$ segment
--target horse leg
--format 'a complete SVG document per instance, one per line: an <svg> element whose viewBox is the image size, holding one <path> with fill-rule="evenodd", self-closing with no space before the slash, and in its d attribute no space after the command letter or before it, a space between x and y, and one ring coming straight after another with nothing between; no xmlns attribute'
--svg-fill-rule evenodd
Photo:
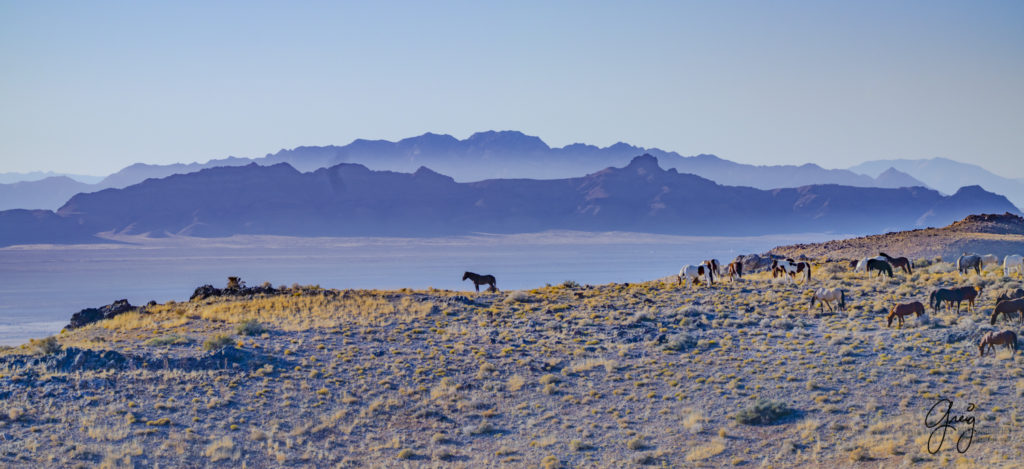
<svg viewBox="0 0 1024 469"><path fill-rule="evenodd" d="M834 312L833 308L831 306L830 302L825 302L826 306L827 305L830 312Z"/></svg>
<svg viewBox="0 0 1024 469"><path fill-rule="evenodd" d="M479 288L480 284L474 281L474 284L476 292L479 292Z"/></svg>

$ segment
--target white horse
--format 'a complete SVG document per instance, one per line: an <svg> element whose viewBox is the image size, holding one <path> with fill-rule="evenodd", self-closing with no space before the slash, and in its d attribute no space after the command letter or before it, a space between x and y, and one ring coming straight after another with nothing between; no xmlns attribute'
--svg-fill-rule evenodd
<svg viewBox="0 0 1024 469"><path fill-rule="evenodd" d="M822 287L814 291L810 301L810 307L813 308L816 299L820 304L823 313L825 306L828 306L830 312L834 311L830 303L835 302L837 305L837 310L841 311L845 311L845 292L839 288L830 289Z"/></svg>
<svg viewBox="0 0 1024 469"><path fill-rule="evenodd" d="M686 279L693 285L699 282L700 277L703 277L709 285L713 285L713 275L711 269L704 265L685 265L681 269L677 278L679 282L679 286L683 284L683 279Z"/></svg>
<svg viewBox="0 0 1024 469"><path fill-rule="evenodd" d="M1024 258L1020 255L1013 254L1005 256L1003 263L1004 276L1010 276L1010 272L1016 271L1018 275L1024 277Z"/></svg>
<svg viewBox="0 0 1024 469"><path fill-rule="evenodd" d="M981 256L981 267L983 270L988 268L992 266L996 266L1000 263L998 257L993 254L988 254Z"/></svg>

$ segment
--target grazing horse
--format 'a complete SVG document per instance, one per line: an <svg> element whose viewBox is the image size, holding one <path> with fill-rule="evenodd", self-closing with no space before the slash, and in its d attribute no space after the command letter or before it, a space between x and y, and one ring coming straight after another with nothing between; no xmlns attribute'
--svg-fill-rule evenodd
<svg viewBox="0 0 1024 469"><path fill-rule="evenodd" d="M886 261L875 258L873 259L868 259L866 265L866 269L869 274L873 270L877 270L878 272L877 276L886 273L891 279L893 276L893 270L891 265Z"/></svg>
<svg viewBox="0 0 1024 469"><path fill-rule="evenodd" d="M1004 276L1010 276L1010 273L1014 271L1020 276L1024 277L1024 258L1020 255L1012 254L1004 257L1003 264Z"/></svg>
<svg viewBox="0 0 1024 469"><path fill-rule="evenodd" d="M795 281L796 277L798 273L803 273L805 281L811 281L811 267L809 263L802 261L798 262L788 258L783 260L773 260L772 265L773 278L776 278L780 275L787 276L791 281Z"/></svg>
<svg viewBox="0 0 1024 469"><path fill-rule="evenodd" d="M1005 330L997 333L993 331L986 333L980 341L979 348L980 356L984 356L985 346L988 345L990 350L994 350L995 345L1005 345L1013 351L1017 351L1017 337L1016 333L1010 330Z"/></svg>
<svg viewBox="0 0 1024 469"><path fill-rule="evenodd" d="M496 278L492 275L481 275L467 271L462 278L463 281L470 279L474 284L476 291L479 292L479 286L487 284L491 286L487 289L490 291L497 291L496 282Z"/></svg>
<svg viewBox="0 0 1024 469"><path fill-rule="evenodd" d="M893 268L899 268L903 270L906 274L912 274L912 264L908 258L904 257L897 257L895 258L890 256L885 253L880 253L880 257L882 257L891 264Z"/></svg>
<svg viewBox="0 0 1024 469"><path fill-rule="evenodd" d="M1007 291L999 295L996 301L996 304L1003 301L1013 299L1024 298L1024 289L1018 288L1012 291Z"/></svg>
<svg viewBox="0 0 1024 469"><path fill-rule="evenodd" d="M981 266L982 270L983 270L992 266L998 265L999 261L998 257L993 254L988 254L980 256L981 260Z"/></svg>
<svg viewBox="0 0 1024 469"><path fill-rule="evenodd" d="M710 269L712 279L716 278L721 279L721 273L720 264L717 259L710 259L708 260L704 260L701 265L705 266Z"/></svg>
<svg viewBox="0 0 1024 469"><path fill-rule="evenodd" d="M888 323L886 327L891 327L894 318L898 318L898 327L901 328L904 323L904 316L916 313L917 317L921 317L925 312L923 304L917 301L899 304L893 307L887 318Z"/></svg>
<svg viewBox="0 0 1024 469"><path fill-rule="evenodd" d="M875 260L886 261L885 257L879 256L872 258L864 258L856 262L854 269L855 272L865 272L867 269L867 265L869 261L873 259Z"/></svg>
<svg viewBox="0 0 1024 469"><path fill-rule="evenodd" d="M965 253L959 257L956 264L958 272L962 275L968 274L969 269L974 269L977 274L981 276L981 257L975 254L969 254Z"/></svg>
<svg viewBox="0 0 1024 469"><path fill-rule="evenodd" d="M742 279L743 262L739 261L732 261L727 267L727 273L731 279L737 278Z"/></svg>
<svg viewBox="0 0 1024 469"><path fill-rule="evenodd" d="M1013 299L1003 301L997 304L991 318L991 324L995 326L998 314L1003 314L1009 322L1011 313L1020 313L1019 324L1024 324L1024 299Z"/></svg>
<svg viewBox="0 0 1024 469"><path fill-rule="evenodd" d="M834 302L837 304L837 310L841 311L845 311L845 292L839 288L830 289L822 287L814 291L810 301L810 307L813 308L816 300L818 301L822 312L824 311L825 306L828 306L830 312L834 312L831 303Z"/></svg>
<svg viewBox="0 0 1024 469"><path fill-rule="evenodd" d="M964 300L968 301L968 310L969 312L974 310L974 306L975 300L981 293L984 287L982 284L978 286L971 286L959 287L958 290L962 292Z"/></svg>
<svg viewBox="0 0 1024 469"><path fill-rule="evenodd" d="M699 282L700 277L704 277L709 285L713 285L713 275L709 267L702 265L684 265L681 269L677 277L680 287L683 283L683 279L686 278L692 286Z"/></svg>
<svg viewBox="0 0 1024 469"><path fill-rule="evenodd" d="M953 302L957 302L957 313L959 313L960 304L965 299L963 290L958 288L952 289L939 288L931 293L929 299L930 306L932 307L934 312L938 312L938 309L945 301L947 312Z"/></svg>

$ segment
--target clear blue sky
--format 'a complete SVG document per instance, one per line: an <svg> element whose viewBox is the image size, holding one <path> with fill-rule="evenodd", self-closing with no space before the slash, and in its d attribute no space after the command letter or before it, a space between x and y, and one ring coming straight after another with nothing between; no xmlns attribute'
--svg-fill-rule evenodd
<svg viewBox="0 0 1024 469"><path fill-rule="evenodd" d="M301 145L345 144L356 138L398 139L431 131L463 138L480 129L514 129L539 136L554 147L582 141L603 146L620 141L690 154L711 153L740 162L763 164L815 162L826 167L846 167L868 159L944 157L980 164L1007 176L1024 177L1024 2L864 1L784 2L480 2L44 2L0 0L0 172L41 170L105 175L133 162L163 163L201 161L230 155L251 157Z"/></svg>

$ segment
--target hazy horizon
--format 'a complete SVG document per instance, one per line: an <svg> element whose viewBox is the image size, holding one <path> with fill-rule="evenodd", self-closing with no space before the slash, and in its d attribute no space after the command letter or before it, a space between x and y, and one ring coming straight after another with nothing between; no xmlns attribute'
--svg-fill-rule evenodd
<svg viewBox="0 0 1024 469"><path fill-rule="evenodd" d="M511 129L538 136L554 148L578 142L606 147L619 141L691 155L706 153L747 164L812 164L841 169L874 159L940 157L975 164L1007 177L1023 177L1024 97L1018 90L1024 76L1024 5L1016 2L727 3L657 2L634 5L589 2L493 4L462 3L422 4L412 2L290 5L186 2L164 5L1 2L0 7L0 55L7 72L0 81L0 172L48 171L103 175L137 162L160 164L199 162L231 156L258 157L287 147L345 144L357 138L395 140L434 131L464 138L477 131Z"/></svg>
<svg viewBox="0 0 1024 469"><path fill-rule="evenodd" d="M10 171L8 172L0 171L0 174L11 175L19 174L37 176L32 178L18 179L27 181L40 179L53 176L62 175L88 183L99 182L103 178L129 166L137 164L155 165L194 164L204 164L211 161L232 158L258 159L282 151L290 151L300 147L306 147L314 145L300 145L296 147L281 148L259 154L246 156L234 155L227 155L196 160L187 160L162 163L157 163L146 161L136 161L109 173L71 173L53 170ZM944 159L955 161L959 163L977 166L998 176L999 171L974 162L942 157L902 158L894 157L886 160L921 160ZM817 162L789 163L765 163L769 166L778 165L790 165L799 166L805 164L814 164L826 169L848 169L865 162L876 161L876 159L866 159L852 165L846 166L831 166ZM475 133L493 130L498 131L516 131L513 129L486 129L461 136L428 131L421 134L393 139L377 139L394 142L427 134L450 135L460 140L465 140ZM630 142L618 141L624 143L649 150L656 149L676 153L683 157L693 157L699 154L685 154L673 149L660 148L641 145ZM575 142L560 146L552 145L541 137L537 136L552 148L560 148L574 144L582 144L593 145L588 142ZM321 145L315 146L343 146L348 145L358 140L371 140L367 139L357 138L347 142ZM729 158L725 156L713 153L705 153L727 160L745 164L751 164ZM878 174L868 174L873 177Z"/></svg>

